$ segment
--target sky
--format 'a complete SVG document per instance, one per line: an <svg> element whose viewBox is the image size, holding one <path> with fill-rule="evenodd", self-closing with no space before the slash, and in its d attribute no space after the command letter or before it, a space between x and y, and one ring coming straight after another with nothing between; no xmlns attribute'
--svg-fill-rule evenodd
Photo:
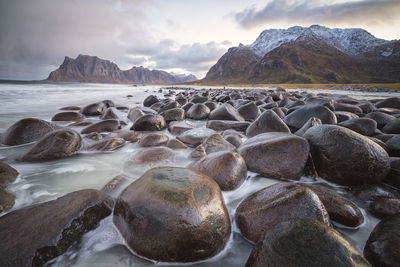
<svg viewBox="0 0 400 267"><path fill-rule="evenodd" d="M354 1L332 0L255 0L251 1L235 0L0 0L0 79L27 80L44 79L61 64L65 56L75 58L80 54L91 55L110 60L125 70L137 65L177 73L193 73L199 78L204 77L209 68L226 52L229 47L252 43L264 29L277 28L284 29L295 25L306 26L317 24L329 27L350 28L362 28L379 38L390 40L400 39L400 0L362 0Z"/></svg>

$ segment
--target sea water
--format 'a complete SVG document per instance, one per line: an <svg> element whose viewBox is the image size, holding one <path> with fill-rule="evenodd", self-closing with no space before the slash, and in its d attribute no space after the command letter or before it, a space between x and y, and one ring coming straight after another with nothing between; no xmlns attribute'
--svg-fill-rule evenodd
<svg viewBox="0 0 400 267"><path fill-rule="evenodd" d="M29 163L21 162L17 159L33 144L10 147L0 147L0 160L9 164L20 172L19 178L6 188L16 196L15 206L10 210L0 215L37 203L49 201L74 191L84 189L100 189L114 177L120 174L128 174L129 178L118 191L113 193L114 198L126 186L138 178L152 166L126 170L124 163L140 149L137 144L127 142L125 146L112 152L95 153L81 152L74 156L66 159L36 163ZM131 108L142 104L143 100L151 93L163 97L159 90L162 86L143 86L104 84L59 83L17 83L11 84L1 83L0 88L0 132L4 132L9 126L23 118L37 118L50 121L52 116L58 112L61 107L74 105L81 106L108 99L119 105ZM81 241L71 247L66 253L46 264L52 266L152 266L156 264L162 266L171 264L156 263L145 260L137 256L126 247L123 239L113 223L112 215L102 220L97 228L85 234ZM210 259L200 262L185 264L195 266L244 266L253 246L242 237L234 222L233 217L236 209L240 202L252 193L279 181L248 172L248 178L240 187L233 191L222 193L232 221L232 233L229 241L223 250L217 255ZM366 221L359 227L354 229L336 226L346 239L361 252L369 235L378 220L362 208ZM400 95L396 93L368 93L324 90L312 90L316 93L323 93L348 94L356 98L377 98ZM190 156L191 149L179 151L174 158L157 165L186 167L192 160ZM129 129L132 123L127 119L127 113L120 111L120 116L129 124L125 127ZM187 122L199 127L205 127L205 122L188 120ZM163 133L173 136L164 129ZM303 181L310 181L304 176Z"/></svg>

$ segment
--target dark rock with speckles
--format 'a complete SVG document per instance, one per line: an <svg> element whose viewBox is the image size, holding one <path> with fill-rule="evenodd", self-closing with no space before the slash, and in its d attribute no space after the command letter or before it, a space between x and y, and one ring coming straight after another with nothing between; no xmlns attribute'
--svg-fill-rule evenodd
<svg viewBox="0 0 400 267"><path fill-rule="evenodd" d="M140 131L159 131L165 128L166 128L166 122L164 118L160 115L158 115L146 114L136 120L131 128L131 130Z"/></svg>
<svg viewBox="0 0 400 267"><path fill-rule="evenodd" d="M148 171L124 190L119 197L115 205L113 221L131 249L141 256L157 261L172 262L189 262L201 260L211 257L221 251L229 238L231 228L229 215L225 206L219 186L212 178L185 168L169 167L159 167Z"/></svg>

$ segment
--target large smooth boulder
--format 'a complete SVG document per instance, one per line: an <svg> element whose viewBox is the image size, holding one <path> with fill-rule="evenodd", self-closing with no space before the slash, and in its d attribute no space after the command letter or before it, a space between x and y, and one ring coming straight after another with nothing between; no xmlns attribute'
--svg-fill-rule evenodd
<svg viewBox="0 0 400 267"><path fill-rule="evenodd" d="M168 136L164 134L150 133L145 135L139 140L138 145L142 147L146 147L155 146L164 145L168 142L169 138Z"/></svg>
<svg viewBox="0 0 400 267"><path fill-rule="evenodd" d="M323 122L319 119L314 117L311 117L303 126L303 127L296 131L295 134L299 136L303 136L308 129L312 127L317 125L321 125L322 123Z"/></svg>
<svg viewBox="0 0 400 267"><path fill-rule="evenodd" d="M372 112L368 114L367 113L366 117L375 120L377 123L377 128L380 129L381 129L387 124L393 120L397 118L393 116L392 115L381 112Z"/></svg>
<svg viewBox="0 0 400 267"><path fill-rule="evenodd" d="M143 102L143 104L145 107L149 107L159 101L158 97L154 95L149 95L148 98L147 96Z"/></svg>
<svg viewBox="0 0 400 267"><path fill-rule="evenodd" d="M80 113L71 111L67 112L62 112L58 113L52 117L51 121L81 121L86 118Z"/></svg>
<svg viewBox="0 0 400 267"><path fill-rule="evenodd" d="M131 109L130 109L127 117L133 122L134 122L139 118L147 114L150 114L157 115L157 113L155 110L145 107L135 107Z"/></svg>
<svg viewBox="0 0 400 267"><path fill-rule="evenodd" d="M32 118L26 118L28 119L23 119L17 122L8 128L0 137L1 143L11 146L19 145L37 141L48 133L60 127L52 123L43 120Z"/></svg>
<svg viewBox="0 0 400 267"><path fill-rule="evenodd" d="M375 120L368 118L354 118L356 119L352 119L339 123L338 125L352 130L356 132L365 136L373 136L377 128L377 123Z"/></svg>
<svg viewBox="0 0 400 267"><path fill-rule="evenodd" d="M107 119L109 120L104 120L93 124L85 128L80 132L83 134L88 134L94 132L99 132L97 133L104 132L112 132L118 129L120 124L119 125L119 121L114 119Z"/></svg>
<svg viewBox="0 0 400 267"><path fill-rule="evenodd" d="M8 184L13 182L18 176L18 171L9 165L0 161L0 187Z"/></svg>
<svg viewBox="0 0 400 267"><path fill-rule="evenodd" d="M317 171L320 176L325 179L338 184L347 185L352 185L368 183L380 183L386 176L390 169L389 156L383 148L371 140L349 129L343 127L332 125L319 125L309 129L303 136L310 142L312 156Z"/></svg>
<svg viewBox="0 0 400 267"><path fill-rule="evenodd" d="M234 152L226 151L218 152L212 153L189 165L188 168L197 171L206 175L212 178L217 182L221 189L225 191L232 190L236 188L242 184L246 178L247 170L246 164L243 158L238 153Z"/></svg>
<svg viewBox="0 0 400 267"><path fill-rule="evenodd" d="M146 165L150 165L151 166L168 159L172 158L175 154L175 152L171 149L167 147L148 147L150 148L145 148L134 154L125 164L124 168L128 170L134 168L138 166Z"/></svg>
<svg viewBox="0 0 400 267"><path fill-rule="evenodd" d="M196 120L200 120L207 119L211 111L210 110L205 104L198 103L193 105L192 105L187 112L186 115L188 118Z"/></svg>
<svg viewBox="0 0 400 267"><path fill-rule="evenodd" d="M83 235L95 228L102 219L110 215L112 210L113 201L97 190L88 189L74 192L68 194L55 200L30 206L8 213L0 218L0 238L2 246L0 250L0 266L6 267L10 266L42 266L48 261L66 252L69 247L80 240Z"/></svg>
<svg viewBox="0 0 400 267"><path fill-rule="evenodd" d="M237 109L240 114L245 120L249 120L251 121L257 118L261 113L261 112L258 106L253 102L250 102L241 106Z"/></svg>
<svg viewBox="0 0 400 267"><path fill-rule="evenodd" d="M112 151L123 146L124 145L126 141L122 138L114 137L115 138L110 138L102 140L90 145L87 149L87 150L92 151Z"/></svg>
<svg viewBox="0 0 400 267"><path fill-rule="evenodd" d="M165 111L160 114L160 115L164 117L164 118L167 123L173 121L181 121L185 119L185 111L181 108L174 108Z"/></svg>
<svg viewBox="0 0 400 267"><path fill-rule="evenodd" d="M275 112L271 110L266 110L252 123L250 125L246 130L246 134L248 137L252 137L262 133L271 132L281 132L290 133L290 129Z"/></svg>
<svg viewBox="0 0 400 267"><path fill-rule="evenodd" d="M383 132L389 134L400 134L400 118L396 118L388 122L382 129Z"/></svg>
<svg viewBox="0 0 400 267"><path fill-rule="evenodd" d="M282 178L298 180L301 176L305 165L307 161L309 152L309 146L307 140L301 137L287 133L272 132L260 134L245 141L238 149L239 154L245 159L247 166L249 170L271 178Z"/></svg>
<svg viewBox="0 0 400 267"><path fill-rule="evenodd" d="M307 105L292 112L285 117L283 121L290 127L292 127L296 129L300 129L310 118L314 117L320 119L323 124L337 124L337 119L335 115L331 110L324 106L318 105L317 106L311 105Z"/></svg>
<svg viewBox="0 0 400 267"><path fill-rule="evenodd" d="M246 267L281 267L285 266L330 267L344 266L349 267L367 267L371 266L363 256L335 230L318 221L309 219L297 219L283 222L267 232L262 240L256 245L246 263Z"/></svg>
<svg viewBox="0 0 400 267"><path fill-rule="evenodd" d="M73 130L67 129L61 129L49 133L41 139L23 155L21 159L24 161L42 161L58 159L69 157L73 155L81 146L81 137L78 133Z"/></svg>
<svg viewBox="0 0 400 267"><path fill-rule="evenodd" d="M364 248L364 255L373 266L390 266L392 267L399 266L400 260L400 213L383 220L378 223L370 235L368 239Z"/></svg>
<svg viewBox="0 0 400 267"><path fill-rule="evenodd" d="M243 121L245 120L236 109L231 105L227 103L224 103L224 104L218 107L212 111L209 115L209 119L212 120L226 120L239 121Z"/></svg>
<svg viewBox="0 0 400 267"><path fill-rule="evenodd" d="M186 123L187 122L179 121L174 121L168 124L168 130L171 134L175 135L179 135L186 131L190 130L194 128L193 126Z"/></svg>
<svg viewBox="0 0 400 267"><path fill-rule="evenodd" d="M378 198L374 202L373 201L369 207L369 211L379 218L384 218L392 216L396 214L400 213L400 199L398 198Z"/></svg>
<svg viewBox="0 0 400 267"><path fill-rule="evenodd" d="M256 243L262 239L266 232L274 226L284 221L292 219L305 218L316 219L330 226L329 216L324 206L316 194L308 188L303 186L290 183L277 183L254 193L241 202L236 211L235 217L237 225L244 237L252 242Z"/></svg>
<svg viewBox="0 0 400 267"><path fill-rule="evenodd" d="M117 109L114 107L110 107L106 109L103 113L101 117L102 120L115 119L120 119L118 113Z"/></svg>
<svg viewBox="0 0 400 267"><path fill-rule="evenodd" d="M391 97L389 98L388 98L378 101L375 105L376 108L391 108L400 109L400 98L398 97Z"/></svg>
<svg viewBox="0 0 400 267"><path fill-rule="evenodd" d="M211 153L223 151L233 151L236 149L235 146L230 143L224 139L221 135L216 133L217 134L213 134L206 139L201 145L197 146L195 150L192 151L191 156L194 158L199 158Z"/></svg>
<svg viewBox="0 0 400 267"><path fill-rule="evenodd" d="M147 114L135 120L131 128L131 130L140 131L159 131L165 128L166 128L166 122L163 116L159 115Z"/></svg>
<svg viewBox="0 0 400 267"><path fill-rule="evenodd" d="M94 103L86 106L80 111L83 115L88 116L96 116L101 115L106 108L107 108L105 104L102 102L97 102L99 103Z"/></svg>
<svg viewBox="0 0 400 267"><path fill-rule="evenodd" d="M216 133L214 130L206 128L194 128L196 129L189 130L182 133L181 135L177 136L177 139L185 144L193 147L198 145L205 141L209 136Z"/></svg>
<svg viewBox="0 0 400 267"><path fill-rule="evenodd" d="M244 131L249 127L250 123L251 122L242 121L238 121L220 120L210 120L206 122L206 127L217 131L222 131L226 130L231 129L239 131Z"/></svg>
<svg viewBox="0 0 400 267"><path fill-rule="evenodd" d="M113 221L132 250L139 255L152 260L167 262L191 262L206 259L216 254L222 249L229 238L231 227L228 211L225 206L221 192L216 182L207 176L185 168L169 167L159 167L148 171L124 190L119 197L115 205Z"/></svg>

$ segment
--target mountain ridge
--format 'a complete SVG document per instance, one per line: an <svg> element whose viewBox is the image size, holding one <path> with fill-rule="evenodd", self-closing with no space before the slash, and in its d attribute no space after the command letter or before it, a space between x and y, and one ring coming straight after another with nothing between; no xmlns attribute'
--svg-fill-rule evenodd
<svg viewBox="0 0 400 267"><path fill-rule="evenodd" d="M200 83L210 82L215 83L346 83L369 82L400 82L400 40L389 41L377 38L368 32L360 28L340 29L336 28L332 29L317 25L313 25L307 28L296 26L285 29L269 29L263 31L251 45L241 45L229 49L208 72L206 76ZM312 44L318 44L313 49Z"/></svg>
<svg viewBox="0 0 400 267"><path fill-rule="evenodd" d="M152 70L142 67L133 67L127 70L122 70L114 63L108 60L104 60L96 56L83 55L81 54L74 59L66 56L59 68L51 72L45 81L60 82L81 82L118 83L155 83L170 84L190 82L198 79L193 75L174 75L161 70Z"/></svg>

